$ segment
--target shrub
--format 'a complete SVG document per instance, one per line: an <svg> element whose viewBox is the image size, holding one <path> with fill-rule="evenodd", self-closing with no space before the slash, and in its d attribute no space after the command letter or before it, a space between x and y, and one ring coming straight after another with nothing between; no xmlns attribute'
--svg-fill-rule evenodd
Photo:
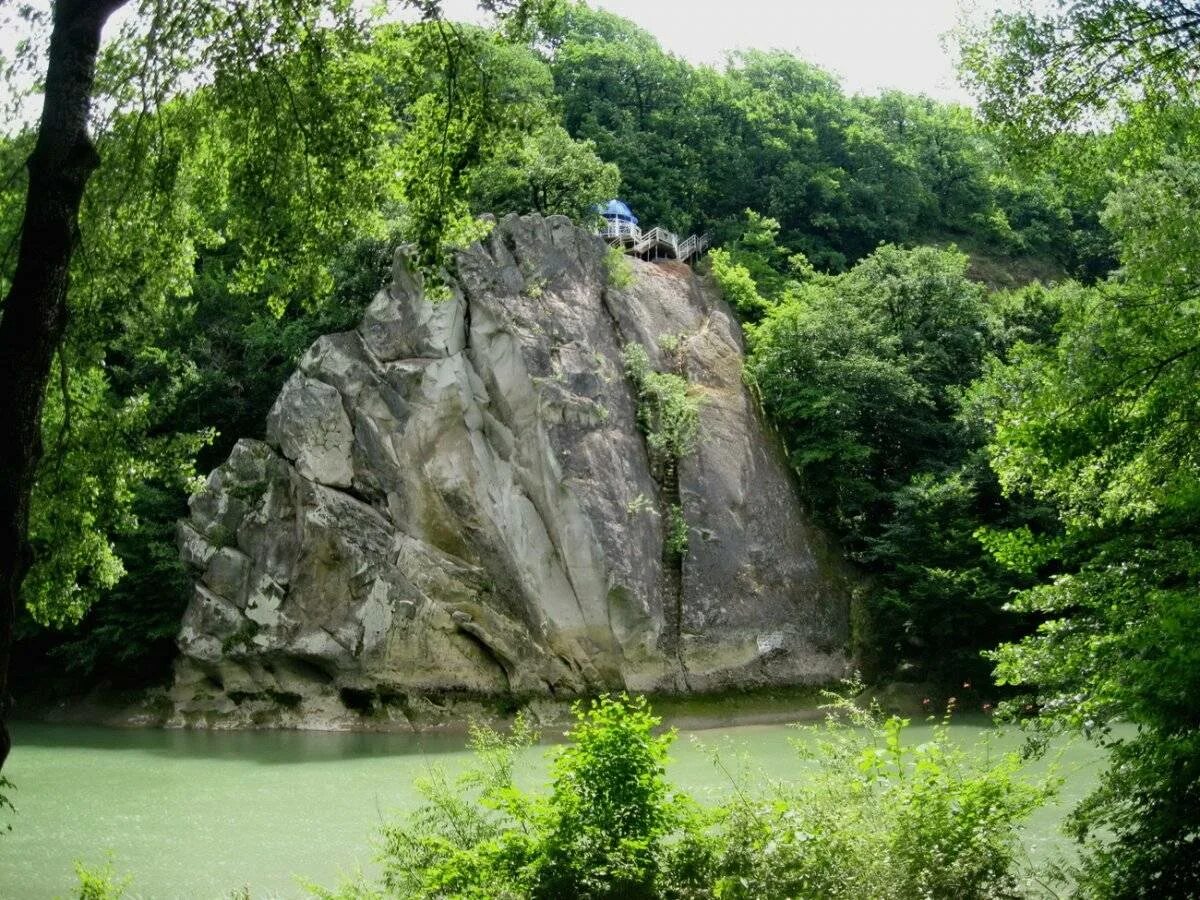
<svg viewBox="0 0 1200 900"><path fill-rule="evenodd" d="M632 266L628 258L620 247L609 247L604 259L606 279L609 286L619 289L626 289L633 283L634 275Z"/></svg>
<svg viewBox="0 0 1200 900"><path fill-rule="evenodd" d="M681 898L724 900L736 898L981 898L1014 896L1017 825L1055 790L1052 781L1032 785L1019 778L1020 756L971 754L951 744L945 721L930 740L914 746L903 742L904 720L857 708L848 700L837 697L826 725L812 728L816 740L798 744L804 766L796 782L766 791L734 782L734 801L705 812L666 781L667 752L675 734L654 734L659 723L644 699L618 695L576 705L568 744L554 760L548 793L529 794L514 787L514 756L536 737L521 718L508 738L481 727L471 732L478 765L452 783L440 769L419 785L427 802L404 823L384 829L383 880L380 890L360 880L335 892L316 891L325 900L386 897L425 898Z"/></svg>
<svg viewBox="0 0 1200 900"><path fill-rule="evenodd" d="M476 765L452 782L442 767L434 767L416 786L425 801L405 822L383 829L383 884L388 896L411 897L448 896L526 896L521 870L532 854L522 850L532 803L515 789L512 776L517 753L533 744L539 737L522 716L518 716L508 737L481 726L471 727L469 745L476 756Z"/></svg>
<svg viewBox="0 0 1200 900"><path fill-rule="evenodd" d="M674 557L683 557L687 552L689 540L689 530L680 505L672 505L669 511L667 519L667 531L665 543L667 553Z"/></svg>
<svg viewBox="0 0 1200 900"><path fill-rule="evenodd" d="M937 726L931 739L916 745L904 743L905 719L883 716L877 707L863 710L844 697L836 697L824 726L804 726L813 740L796 744L812 772L802 779L758 798L740 790L723 827L716 896L724 898L869 897L880 900L925 897L984 898L1013 896L1017 883L1014 865L1019 847L1017 826L1057 790L1055 778L1031 784L1018 777L1023 761L1016 751L997 755L979 747L970 752L950 742L947 719Z"/></svg>
<svg viewBox="0 0 1200 900"><path fill-rule="evenodd" d="M127 895L128 886L132 881L131 877L119 877L115 874L111 857L100 868L89 868L78 860L73 864L79 882L76 895L79 900L119 900Z"/></svg>
<svg viewBox="0 0 1200 900"><path fill-rule="evenodd" d="M568 736L570 743L554 760L549 794L529 795L513 786L514 757L537 737L519 716L509 737L485 728L473 728L470 743L478 764L453 782L438 768L417 786L427 801L403 823L383 829L383 895L405 897L650 898L664 895L658 886L667 858L684 874L697 868L687 842L668 851L664 843L695 811L688 802L673 795L665 779L666 754L674 733L652 734L661 720L652 715L644 697L606 696L574 706L575 724ZM370 886L361 883L330 892L314 889L324 899L379 896Z"/></svg>
<svg viewBox="0 0 1200 900"><path fill-rule="evenodd" d="M637 390L639 423L645 435L652 462L661 475L669 476L674 473L678 460L693 449L699 425L699 400L683 376L652 370L646 350L639 344L629 343L623 352L626 373Z"/></svg>
<svg viewBox="0 0 1200 900"><path fill-rule="evenodd" d="M571 743L554 762L552 793L539 816L542 828L533 895L547 897L655 897L654 888L663 841L673 829L677 820L665 776L666 752L675 734L653 735L652 730L661 720L652 715L645 698L602 697L589 706L576 706L576 724L568 735Z"/></svg>
<svg viewBox="0 0 1200 900"><path fill-rule="evenodd" d="M770 308L770 304L759 294L757 286L749 271L743 266L734 261L728 251L721 249L714 249L709 255L711 273L721 289L723 296L735 309L743 321L752 323L758 321Z"/></svg>

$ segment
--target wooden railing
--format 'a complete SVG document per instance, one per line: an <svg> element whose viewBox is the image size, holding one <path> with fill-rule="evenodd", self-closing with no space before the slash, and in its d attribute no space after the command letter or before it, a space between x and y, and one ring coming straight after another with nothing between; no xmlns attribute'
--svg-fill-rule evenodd
<svg viewBox="0 0 1200 900"><path fill-rule="evenodd" d="M634 224L629 222L608 220L599 233L610 245L623 247L625 251L641 257L667 257L682 261L701 254L709 247L710 239L707 234L698 236L693 235L682 241L673 233L658 226L644 233Z"/></svg>

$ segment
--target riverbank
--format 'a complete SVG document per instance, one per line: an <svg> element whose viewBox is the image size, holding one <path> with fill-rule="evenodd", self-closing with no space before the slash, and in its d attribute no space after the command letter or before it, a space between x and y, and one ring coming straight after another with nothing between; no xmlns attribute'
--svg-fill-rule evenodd
<svg viewBox="0 0 1200 900"><path fill-rule="evenodd" d="M572 701L534 698L523 704L473 701L440 707L426 703L424 717L413 715L411 706L405 714L391 715L387 709L354 717L320 718L246 723L236 720L182 723L174 716L166 687L137 690L100 687L83 696L25 696L14 717L22 722L129 729L153 729L346 732L415 734L428 733L464 734L473 722L484 722L501 728L521 710L543 729L568 725ZM651 704L666 726L691 731L744 726L818 721L823 718L824 686L802 685L686 695L649 695ZM879 703L884 710L918 721L944 708L946 692L928 684L896 682L867 689L862 699ZM977 713L984 705L978 701L963 707Z"/></svg>
<svg viewBox="0 0 1200 900"><path fill-rule="evenodd" d="M507 723L521 710L541 726L567 725L572 701L532 698L524 703L468 701L440 707L430 701L425 704L426 715L392 715L387 710L351 717L301 719L243 724L234 720L180 724L174 717L166 689L122 690L101 687L81 697L24 697L14 718L29 723L126 728L181 728L199 730L263 730L383 733L464 733L472 722L481 721L496 725ZM698 730L738 725L773 724L821 718L821 686L767 688L697 695L651 695L651 703L670 725L683 729Z"/></svg>

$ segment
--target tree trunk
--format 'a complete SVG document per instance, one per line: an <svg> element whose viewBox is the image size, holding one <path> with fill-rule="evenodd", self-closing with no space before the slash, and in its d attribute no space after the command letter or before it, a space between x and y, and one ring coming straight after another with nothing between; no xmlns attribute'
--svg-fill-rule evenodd
<svg viewBox="0 0 1200 900"><path fill-rule="evenodd" d="M7 721L11 705L8 679L15 619L21 586L31 560L28 532L30 494L41 453L40 418L50 368L66 328L69 270L78 235L78 214L85 186L100 160L88 134L87 125L101 33L107 18L127 0L59 0L55 3L42 117L35 147L28 161L29 180L18 253L11 287L0 310L0 768L12 747Z"/></svg>

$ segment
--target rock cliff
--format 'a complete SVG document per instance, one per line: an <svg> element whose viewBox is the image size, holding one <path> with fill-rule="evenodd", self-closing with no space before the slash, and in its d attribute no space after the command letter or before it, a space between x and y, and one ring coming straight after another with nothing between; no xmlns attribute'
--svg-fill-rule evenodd
<svg viewBox="0 0 1200 900"><path fill-rule="evenodd" d="M269 413L266 443L243 439L190 502L190 518L179 525L180 552L199 577L177 641L181 651L172 695L176 725L262 724L349 727L366 722L429 722L486 704L517 705L612 688L676 693L831 680L844 672L848 624L846 589L837 563L803 513L782 457L743 382L740 329L714 287L681 264L629 261L633 277L613 278L603 241L561 218L509 217L484 241L459 255L449 297L431 302L399 253L390 286L373 299L358 330L322 337L310 347ZM638 394L624 371L623 350L632 342L642 345L654 369L684 375L700 408L695 447L667 469L654 463L639 425ZM673 554L668 533L675 504L687 525L687 550Z"/></svg>

